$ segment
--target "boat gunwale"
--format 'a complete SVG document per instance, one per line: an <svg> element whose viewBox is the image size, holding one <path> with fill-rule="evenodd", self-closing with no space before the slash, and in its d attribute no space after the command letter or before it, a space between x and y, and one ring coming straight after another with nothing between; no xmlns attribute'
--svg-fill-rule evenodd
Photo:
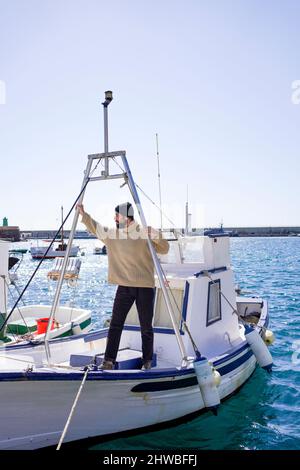
<svg viewBox="0 0 300 470"><path fill-rule="evenodd" d="M193 376L195 373L193 368L186 368L172 367L170 368L159 368L143 371L139 369L133 370L119 370L107 371L91 370L88 375L87 380L106 380L111 381L126 380L130 381L135 380L163 379L170 378L174 379L189 375ZM45 371L41 370L33 371L10 371L0 372L0 382L4 381L57 380L81 380L85 371L82 367L79 371L74 369L69 370L61 368L62 370ZM222 364L227 363L223 366L229 368L231 363L237 361L241 362L245 355L249 355L249 346L245 340L238 349L236 349L219 360L214 362L210 361L214 367L221 368ZM243 352L242 356L235 360L233 359ZM239 367L239 365L232 369Z"/></svg>

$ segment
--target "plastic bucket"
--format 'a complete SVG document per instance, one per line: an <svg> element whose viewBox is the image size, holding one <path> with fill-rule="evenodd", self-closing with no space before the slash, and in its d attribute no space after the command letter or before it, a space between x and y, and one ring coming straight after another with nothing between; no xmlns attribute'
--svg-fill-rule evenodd
<svg viewBox="0 0 300 470"><path fill-rule="evenodd" d="M37 334L42 334L46 333L49 321L49 320L48 316L47 318L43 318L37 319ZM54 329L55 323L55 322L56 321L52 320L51 330Z"/></svg>

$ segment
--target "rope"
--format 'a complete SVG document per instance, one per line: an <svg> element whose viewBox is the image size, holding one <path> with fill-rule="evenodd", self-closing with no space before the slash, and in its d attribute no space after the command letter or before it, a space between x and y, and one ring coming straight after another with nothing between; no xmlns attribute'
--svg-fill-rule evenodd
<svg viewBox="0 0 300 470"><path fill-rule="evenodd" d="M14 286L16 290L18 295L20 295L20 291L15 281L10 280L11 285L12 285ZM25 303L23 299L22 298L22 302L25 307Z"/></svg>
<svg viewBox="0 0 300 470"><path fill-rule="evenodd" d="M70 412L66 423L61 436L58 444L56 450L60 450L62 444L69 427L70 423L76 407L84 385L89 371L90 371L89 367L87 365L85 372L85 373L76 396L74 401Z"/></svg>
<svg viewBox="0 0 300 470"><path fill-rule="evenodd" d="M10 286L6 280L5 278L5 283L8 289L9 294L11 295L12 301L14 301L14 297L11 291ZM11 330L11 328L9 324L7 324L7 328L9 333L13 336L15 341L17 341L17 337L15 335ZM20 307L17 307L19 314L24 323L28 331L28 326L19 308Z"/></svg>
<svg viewBox="0 0 300 470"><path fill-rule="evenodd" d="M12 295L10 291L9 285L6 279L6 277L5 275L1 275L0 277L3 279L4 283L8 289L8 293L9 291L10 295ZM6 307L7 303L6 290L4 288L4 304ZM10 335L11 333L15 341L17 341L17 340L13 332L11 331L9 331ZM10 328L8 325L8 330L10 330ZM5 331L4 329L4 335L2 336L5 336ZM4 340L4 337L3 337L1 341ZM2 327L0 331L1 333L2 329Z"/></svg>
<svg viewBox="0 0 300 470"><path fill-rule="evenodd" d="M7 282L8 281L5 281L10 295L11 295L12 301L14 301L14 296L11 291L10 286ZM26 323L25 319L22 314L19 308L20 307L17 307L19 314L22 319L27 327L28 327ZM17 291L18 292L17 288L16 288L15 284L13 284Z"/></svg>

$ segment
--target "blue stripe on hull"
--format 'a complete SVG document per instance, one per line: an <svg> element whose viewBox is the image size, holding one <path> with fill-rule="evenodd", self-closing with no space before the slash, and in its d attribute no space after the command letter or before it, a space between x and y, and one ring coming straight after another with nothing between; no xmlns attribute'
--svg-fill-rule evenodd
<svg viewBox="0 0 300 470"><path fill-rule="evenodd" d="M188 377L180 380L172 381L156 382L152 382L148 381L137 385L130 390L135 393L150 392L171 390L190 387L198 385L197 377L194 374L192 377ZM240 366L246 362L253 355L252 351L248 351L236 360L227 365L222 368L216 368L221 375L221 376L227 374Z"/></svg>
<svg viewBox="0 0 300 470"><path fill-rule="evenodd" d="M239 358L222 367L216 367L217 371L222 375L220 376L224 375L228 374L228 373L242 365L245 362L252 356L253 356L253 352L250 350L249 350Z"/></svg>
<svg viewBox="0 0 300 470"><path fill-rule="evenodd" d="M249 348L249 346L247 342L246 342L241 346L234 352L228 354L220 359L217 360L213 362L214 367L215 367L222 364L222 363L226 362L234 357L238 355L243 351Z"/></svg>

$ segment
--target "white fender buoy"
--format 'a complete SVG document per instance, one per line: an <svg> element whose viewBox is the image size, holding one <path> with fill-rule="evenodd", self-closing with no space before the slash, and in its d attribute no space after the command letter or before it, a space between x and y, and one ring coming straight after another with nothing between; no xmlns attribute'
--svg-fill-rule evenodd
<svg viewBox="0 0 300 470"><path fill-rule="evenodd" d="M273 364L273 360L271 355L267 347L262 338L259 334L257 330L247 325L244 325L245 331L245 337L259 365L268 372L271 372Z"/></svg>
<svg viewBox="0 0 300 470"><path fill-rule="evenodd" d="M268 346L273 344L275 340L275 336L273 332L270 330L266 330L264 331L263 332L262 337L266 345L268 345Z"/></svg>
<svg viewBox="0 0 300 470"><path fill-rule="evenodd" d="M220 403L220 397L218 391L216 387L216 375L213 370L207 359L203 357L194 361L193 364L199 386L201 392L205 407L209 409L216 415L217 413L217 409Z"/></svg>
<svg viewBox="0 0 300 470"><path fill-rule="evenodd" d="M216 387L218 387L220 385L221 381L221 376L219 372L215 369L213 367L214 384L215 382Z"/></svg>
<svg viewBox="0 0 300 470"><path fill-rule="evenodd" d="M72 334L74 335L78 335L82 333L82 331L80 325L78 323L74 323L72 326Z"/></svg>

